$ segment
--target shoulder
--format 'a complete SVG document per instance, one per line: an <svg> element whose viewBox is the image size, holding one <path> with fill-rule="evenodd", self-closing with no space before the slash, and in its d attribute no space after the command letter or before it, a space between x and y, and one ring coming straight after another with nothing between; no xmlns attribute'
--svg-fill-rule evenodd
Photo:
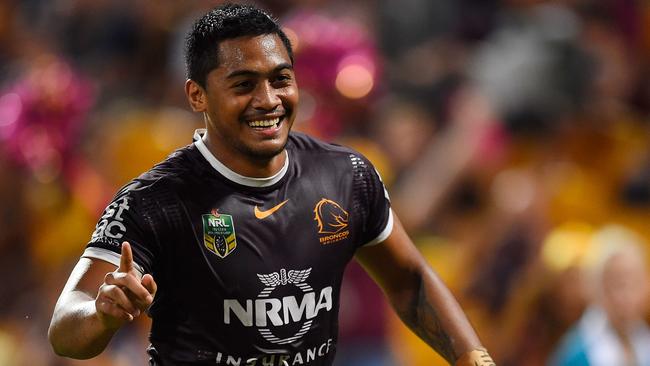
<svg viewBox="0 0 650 366"><path fill-rule="evenodd" d="M369 165L369 160L359 152L349 147L333 143L326 142L303 133L297 132L291 132L287 146L287 149L299 157L306 157L310 159L319 158L325 158L339 160L354 165L354 162L362 162Z"/></svg>
<svg viewBox="0 0 650 366"><path fill-rule="evenodd" d="M191 144L174 151L164 160L156 164L149 170L143 173L129 182L118 191L118 195L128 193L132 195L138 195L144 192L154 190L161 187L181 183L188 174L197 168L198 163L196 157L197 153L196 148L193 144Z"/></svg>

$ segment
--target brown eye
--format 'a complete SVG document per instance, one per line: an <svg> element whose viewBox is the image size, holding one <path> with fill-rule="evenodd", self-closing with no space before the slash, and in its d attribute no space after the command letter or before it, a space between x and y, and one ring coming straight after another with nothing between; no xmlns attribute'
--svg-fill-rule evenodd
<svg viewBox="0 0 650 366"><path fill-rule="evenodd" d="M254 84L250 81L243 81L235 84L234 87L240 89L244 89L251 88L253 85Z"/></svg>
<svg viewBox="0 0 650 366"><path fill-rule="evenodd" d="M282 75L278 75L273 81L273 85L277 87L283 87L287 85L291 82L292 78L290 75L280 74Z"/></svg>
<svg viewBox="0 0 650 366"><path fill-rule="evenodd" d="M278 81L291 80L291 76L290 75L286 75L282 74L277 77L277 79Z"/></svg>

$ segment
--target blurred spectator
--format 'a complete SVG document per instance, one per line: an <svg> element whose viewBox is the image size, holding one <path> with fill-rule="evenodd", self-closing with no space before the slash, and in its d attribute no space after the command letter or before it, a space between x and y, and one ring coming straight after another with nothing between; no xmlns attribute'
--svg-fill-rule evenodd
<svg viewBox="0 0 650 366"><path fill-rule="evenodd" d="M565 337L549 362L550 366L645 365L650 365L650 327L644 322L644 317L650 305L649 279L642 239L638 235L623 227L611 225L605 227L594 235L592 249L595 255L589 277L589 283L592 294L592 302L577 324Z"/></svg>
<svg viewBox="0 0 650 366"><path fill-rule="evenodd" d="M583 269L582 264L589 250L589 243L593 230L592 226L583 222L566 222L550 230L543 240L537 258L532 259L512 294L507 307L503 312L502 317L507 324L499 328L504 335L500 335L501 354L500 365L535 366L545 365L548 355L566 330L578 320L585 307L587 300L583 285Z"/></svg>
<svg viewBox="0 0 650 366"><path fill-rule="evenodd" d="M375 98L382 86L380 82L381 64L374 41L365 25L357 20L347 17L336 18L322 11L312 11L307 9L293 11L283 22L284 29L294 45L294 51L296 62L295 68L296 76L301 88L301 102L294 128L326 140L333 140L352 131L365 131L370 103Z"/></svg>
<svg viewBox="0 0 650 366"><path fill-rule="evenodd" d="M73 158L74 150L87 114L94 102L94 94L89 82L67 62L58 56L47 54L30 61L21 77L14 84L0 92L0 149L19 166L24 166L40 182L51 182L59 177Z"/></svg>
<svg viewBox="0 0 650 366"><path fill-rule="evenodd" d="M478 48L476 56L470 66L470 73L497 111L502 116L509 129L533 134L556 129L555 124L561 122L563 116L575 111L584 99L584 92L591 65L577 43L581 25L580 20L573 10L560 2L520 2L519 6L513 6L501 14L503 18L498 28L492 32L483 45Z"/></svg>

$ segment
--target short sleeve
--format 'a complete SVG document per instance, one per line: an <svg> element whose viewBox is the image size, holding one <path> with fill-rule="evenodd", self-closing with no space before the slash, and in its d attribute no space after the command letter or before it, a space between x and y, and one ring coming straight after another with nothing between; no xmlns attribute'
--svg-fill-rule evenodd
<svg viewBox="0 0 650 366"><path fill-rule="evenodd" d="M151 272L154 250L153 235L151 235L150 224L146 219L147 215L143 212L140 202L140 193L135 182L121 189L107 206L99 220L82 256L87 258L100 259L118 266L120 262L121 244L125 241L130 242L133 252L136 269L142 274Z"/></svg>
<svg viewBox="0 0 650 366"><path fill-rule="evenodd" d="M351 158L353 169L353 192L355 204L355 210L360 217L361 221L361 246L378 244L383 241L389 236L392 231L393 225L393 217L391 209L389 196L387 191L378 172L367 159L361 156L352 154Z"/></svg>

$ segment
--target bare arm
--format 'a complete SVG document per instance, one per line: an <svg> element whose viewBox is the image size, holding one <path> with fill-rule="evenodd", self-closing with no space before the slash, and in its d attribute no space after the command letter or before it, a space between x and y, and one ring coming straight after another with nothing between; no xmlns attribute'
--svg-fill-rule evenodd
<svg viewBox="0 0 650 366"><path fill-rule="evenodd" d="M80 359L92 358L103 351L116 331L124 324L131 321L150 305L156 290L156 285L151 276L147 274L141 279L139 273L133 268L133 260L130 245L123 244L121 262L118 268L107 262L85 258L81 258L73 270L56 304L48 332L48 337L55 352L62 356Z"/></svg>
<svg viewBox="0 0 650 366"><path fill-rule="evenodd" d="M479 339L459 305L451 293L415 247L396 217L392 233L385 241L377 245L363 248L357 252L356 258L381 287L389 299L392 305L404 323L452 365L463 365L468 354L474 350L482 349ZM476 365L491 365L491 358L489 363L476 363ZM474 358L467 365L474 365Z"/></svg>

